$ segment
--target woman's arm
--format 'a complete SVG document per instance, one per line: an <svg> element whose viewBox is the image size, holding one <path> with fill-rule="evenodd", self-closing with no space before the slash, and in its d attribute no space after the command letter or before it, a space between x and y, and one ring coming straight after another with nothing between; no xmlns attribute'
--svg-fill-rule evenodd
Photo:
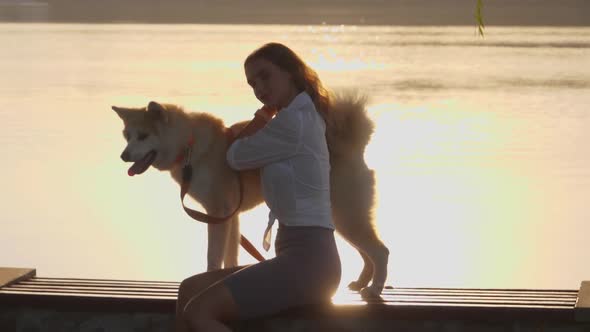
<svg viewBox="0 0 590 332"><path fill-rule="evenodd" d="M234 137L230 144L237 139L250 136L257 132L259 130L263 128L272 118L277 112L275 109L271 109L265 106L262 107L262 108L256 111L254 117L241 131L233 131Z"/></svg>
<svg viewBox="0 0 590 332"><path fill-rule="evenodd" d="M264 114L258 114L252 122L240 134L241 139L236 140L229 148L226 155L227 161L230 167L236 170L256 169L268 164L291 157L296 154L300 143L301 117L298 111L285 109L267 124L265 123ZM252 135L246 137L245 134Z"/></svg>

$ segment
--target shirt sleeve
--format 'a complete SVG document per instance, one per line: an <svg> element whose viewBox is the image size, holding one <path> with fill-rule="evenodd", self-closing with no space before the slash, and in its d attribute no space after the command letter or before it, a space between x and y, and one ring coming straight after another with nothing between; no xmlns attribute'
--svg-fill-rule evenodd
<svg viewBox="0 0 590 332"><path fill-rule="evenodd" d="M289 158L296 154L301 141L300 135L302 128L302 118L300 113L295 109L285 109L277 114L266 126L251 136L239 139L233 142L227 152L226 157L228 163L231 168L237 170L243 170L260 168L265 165Z"/></svg>

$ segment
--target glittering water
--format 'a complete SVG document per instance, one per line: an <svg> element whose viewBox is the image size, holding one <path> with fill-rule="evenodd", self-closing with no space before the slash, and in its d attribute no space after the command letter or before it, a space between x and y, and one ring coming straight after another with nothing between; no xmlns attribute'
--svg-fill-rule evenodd
<svg viewBox="0 0 590 332"><path fill-rule="evenodd" d="M586 240L590 231L587 203L590 196L590 109L590 28L487 28L485 38L478 37L472 27L365 27L230 25L88 25L0 24L1 121L0 148L3 153L0 266L36 267L40 276L59 276L178 280L205 269L206 228L184 216L178 201L178 188L166 174L151 170L139 177L129 178L119 155L124 146L121 122L109 106L144 106L151 100L181 104L188 110L213 112L228 123L249 118L258 105L245 81L241 63L248 53L269 40L284 42L301 55L319 74L327 85L334 88L354 87L371 94L370 113L378 127L365 157L378 176L377 222L383 238L391 250L389 284L421 286L575 288L581 280L590 278L590 248ZM262 206L243 216L242 231L259 246L267 209ZM343 284L356 277L361 260L345 242L338 242L344 266ZM253 262L244 252L241 262Z"/></svg>

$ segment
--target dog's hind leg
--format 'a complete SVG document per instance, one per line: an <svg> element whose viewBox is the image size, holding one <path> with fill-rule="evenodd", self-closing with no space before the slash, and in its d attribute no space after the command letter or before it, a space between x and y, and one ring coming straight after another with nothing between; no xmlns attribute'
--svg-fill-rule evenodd
<svg viewBox="0 0 590 332"><path fill-rule="evenodd" d="M375 297L380 295L384 287L387 276L387 270L389 254L389 250L378 237L374 230L367 232L360 232L355 234L343 235L353 246L359 250L364 261L365 266L362 271L357 282L359 286L364 286L366 277L372 270L372 281L370 286L361 289L361 294L364 297ZM365 265L372 264L372 268Z"/></svg>
<svg viewBox="0 0 590 332"><path fill-rule="evenodd" d="M232 219L228 220L229 228L229 233L226 240L224 262L224 268L228 268L238 266L238 257L240 241L239 217L236 214Z"/></svg>
<svg viewBox="0 0 590 332"><path fill-rule="evenodd" d="M361 295L364 297L374 297L380 295L384 287L387 276L387 270L389 255L389 250L378 237L375 231L373 231L364 238L360 238L359 241L355 241L355 244L360 251L365 253L372 263L374 269L372 283L367 287L361 289Z"/></svg>
<svg viewBox="0 0 590 332"><path fill-rule="evenodd" d="M359 291L363 288L366 287L373 277L374 269L373 263L368 255L356 248L359 252L363 260L363 268L360 275L356 281L352 281L348 286L348 288L354 291Z"/></svg>
<svg viewBox="0 0 590 332"><path fill-rule="evenodd" d="M387 269L389 254L388 249L379 238L373 222L372 210L375 202L375 176L374 171L368 168L361 158L355 164L336 158L332 158L331 181L332 209L336 230L353 246L359 251L364 262L364 267L356 282L351 283L351 288L361 288L361 296L366 297L378 297L383 289L387 276ZM372 279L371 285L367 287L368 279Z"/></svg>
<svg viewBox="0 0 590 332"><path fill-rule="evenodd" d="M361 289L362 296L372 297L379 296L384 286L387 276L387 269L389 254L389 250L379 238L376 231L370 222L370 215L355 209L349 209L346 211L337 211L334 216L337 230L343 237L348 242L359 251L364 262L364 267L357 281L352 282L349 286L352 290ZM372 279L371 285L366 287L370 279Z"/></svg>

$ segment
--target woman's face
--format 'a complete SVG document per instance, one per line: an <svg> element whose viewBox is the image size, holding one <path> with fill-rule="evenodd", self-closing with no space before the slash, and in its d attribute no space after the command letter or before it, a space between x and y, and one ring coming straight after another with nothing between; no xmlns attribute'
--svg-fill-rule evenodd
<svg viewBox="0 0 590 332"><path fill-rule="evenodd" d="M260 58L256 58L247 62L245 66L245 72L248 84L251 86L257 99L268 107L280 109L287 106L298 93L290 74L266 59Z"/></svg>

